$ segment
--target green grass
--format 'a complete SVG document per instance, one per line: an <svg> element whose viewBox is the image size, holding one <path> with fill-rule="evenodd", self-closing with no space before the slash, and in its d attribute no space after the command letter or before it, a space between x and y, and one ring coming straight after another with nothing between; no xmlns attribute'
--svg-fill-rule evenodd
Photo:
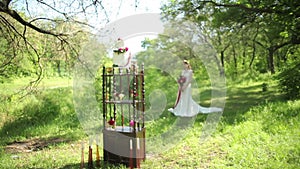
<svg viewBox="0 0 300 169"><path fill-rule="evenodd" d="M23 137L24 139L34 137L38 137L46 133L50 136L55 134L56 135L66 135L78 126L78 122L76 114L74 112L72 96L72 88L57 88L59 89L46 90L42 92L38 92L27 97L21 100L10 103L9 102L9 106L11 111L2 116L5 119L9 119L3 121L2 127L0 133L3 138L0 142L9 142L13 141L17 137Z"/></svg>
<svg viewBox="0 0 300 169"><path fill-rule="evenodd" d="M299 143L300 133L299 134L300 125L299 121L300 101L282 102L268 103L255 107L243 114L239 123L229 124L224 121L226 114L224 116L218 131L209 139L204 142L200 142L201 127L196 127L192 128L185 138L181 141L170 151L163 152L147 160L144 165L144 168L231 168L299 168L300 160L300 147Z"/></svg>
<svg viewBox="0 0 300 169"><path fill-rule="evenodd" d="M290 169L299 168L300 164L300 115L300 101L284 101L276 88L276 81L267 76L241 81L229 81L227 87L227 95L225 111L213 135L204 141L200 139L207 115L199 115L191 125L171 130L174 123L182 124L193 122L189 119L178 119L166 110L159 116L155 116L154 120L147 122L147 138L159 138L154 142L146 142L147 158L140 167L145 168L221 168L286 168ZM81 157L81 141L87 146L88 138L81 127L73 107L72 90L70 79L45 79L42 89L22 99L2 99L13 91L23 86L25 80L20 79L9 83L0 84L3 90L0 91L2 98L0 106L0 168L79 168ZM174 87L164 85L168 79L161 79L162 83L151 84L147 83L147 92L157 88L168 91L165 94L168 99L167 106L171 107L174 103ZM41 144L31 151L18 152L7 148L8 144L20 142L34 142L34 140ZM210 94L209 88L203 86L200 91L203 104L209 104ZM112 166L101 162L101 168L126 168L123 166ZM268 91L262 92L262 83L268 83ZM149 75L146 80L150 81L157 78ZM85 160L87 160L87 152L85 148ZM181 139L172 141L172 137ZM152 143L162 144L157 145Z"/></svg>

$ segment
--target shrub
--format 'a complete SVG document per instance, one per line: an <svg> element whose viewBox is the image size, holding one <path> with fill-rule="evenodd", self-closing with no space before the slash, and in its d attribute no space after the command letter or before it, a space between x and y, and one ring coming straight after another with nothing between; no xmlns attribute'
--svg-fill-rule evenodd
<svg viewBox="0 0 300 169"><path fill-rule="evenodd" d="M291 100L300 98L300 71L299 66L300 68L300 63L298 63L285 69L279 73L277 77L279 81L279 87L281 91L287 98L287 99L291 99Z"/></svg>

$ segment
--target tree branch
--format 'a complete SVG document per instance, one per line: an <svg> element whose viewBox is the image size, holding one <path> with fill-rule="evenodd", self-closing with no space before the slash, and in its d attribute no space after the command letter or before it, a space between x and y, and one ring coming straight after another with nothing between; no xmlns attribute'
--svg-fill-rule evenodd
<svg viewBox="0 0 300 169"><path fill-rule="evenodd" d="M53 32L42 29L34 25L29 22L25 21L17 12L13 10L8 9L4 12L6 13L12 17L13 18L20 23L25 26L27 26L31 28L40 33L56 36L56 37L61 36L66 36L66 34L62 34L62 33L57 34Z"/></svg>
<svg viewBox="0 0 300 169"><path fill-rule="evenodd" d="M218 3L214 1L210 0L208 1L200 1L204 4L206 4L210 3L214 5L215 6L222 7L237 8L244 9L242 10L258 13L269 13L269 14L273 13L282 14L280 15L286 14L282 11L276 10L269 8L263 8L247 7L246 5L242 4L228 4ZM202 7L203 6L199 6L195 9L201 9Z"/></svg>

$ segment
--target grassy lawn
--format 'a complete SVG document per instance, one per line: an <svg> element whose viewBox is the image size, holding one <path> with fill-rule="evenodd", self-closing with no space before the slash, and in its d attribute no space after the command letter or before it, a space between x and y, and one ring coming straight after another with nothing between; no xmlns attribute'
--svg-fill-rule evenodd
<svg viewBox="0 0 300 169"><path fill-rule="evenodd" d="M284 101L276 88L276 81L267 80L269 85L267 92L262 92L262 84L265 80L261 80L242 82L228 82L227 87L227 96L225 110L216 130L211 137L205 140L200 139L207 115L198 114L193 125L177 132L168 132L172 135L182 135L180 140L158 140L159 145L145 144L148 149L146 161L141 164L141 168L194 168L281 168L300 168L300 115L300 101ZM88 138L81 127L74 109L72 95L72 81L68 79L46 79L38 91L20 100L6 97L14 91L22 87L26 80L19 79L6 84L0 84L2 100L0 104L0 155L1 159L0 168L79 168L81 157L81 143L85 142L85 161L88 155L87 146ZM152 138L166 134L178 119L166 110L157 119L147 122L147 138ZM201 98L205 104L209 101L209 91L201 91ZM100 168L126 168L123 166L114 166L102 163ZM166 97L171 98L168 106L173 104L174 97L171 92ZM162 145L169 141L170 145Z"/></svg>

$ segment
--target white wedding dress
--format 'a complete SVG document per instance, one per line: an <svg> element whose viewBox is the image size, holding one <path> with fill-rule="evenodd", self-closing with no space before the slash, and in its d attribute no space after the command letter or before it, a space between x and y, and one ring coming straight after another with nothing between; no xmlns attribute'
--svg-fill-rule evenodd
<svg viewBox="0 0 300 169"><path fill-rule="evenodd" d="M200 113L204 113L205 114L215 112L220 112L224 111L220 108L214 107L203 107L198 104L193 100L192 95L192 89L191 85L192 77L193 73L192 70L183 70L182 74L186 79L185 84L184 82L183 86L187 85L187 86L184 91L182 91L179 98L178 97L179 100L174 108L167 109L175 115L177 116L186 117L192 117Z"/></svg>

